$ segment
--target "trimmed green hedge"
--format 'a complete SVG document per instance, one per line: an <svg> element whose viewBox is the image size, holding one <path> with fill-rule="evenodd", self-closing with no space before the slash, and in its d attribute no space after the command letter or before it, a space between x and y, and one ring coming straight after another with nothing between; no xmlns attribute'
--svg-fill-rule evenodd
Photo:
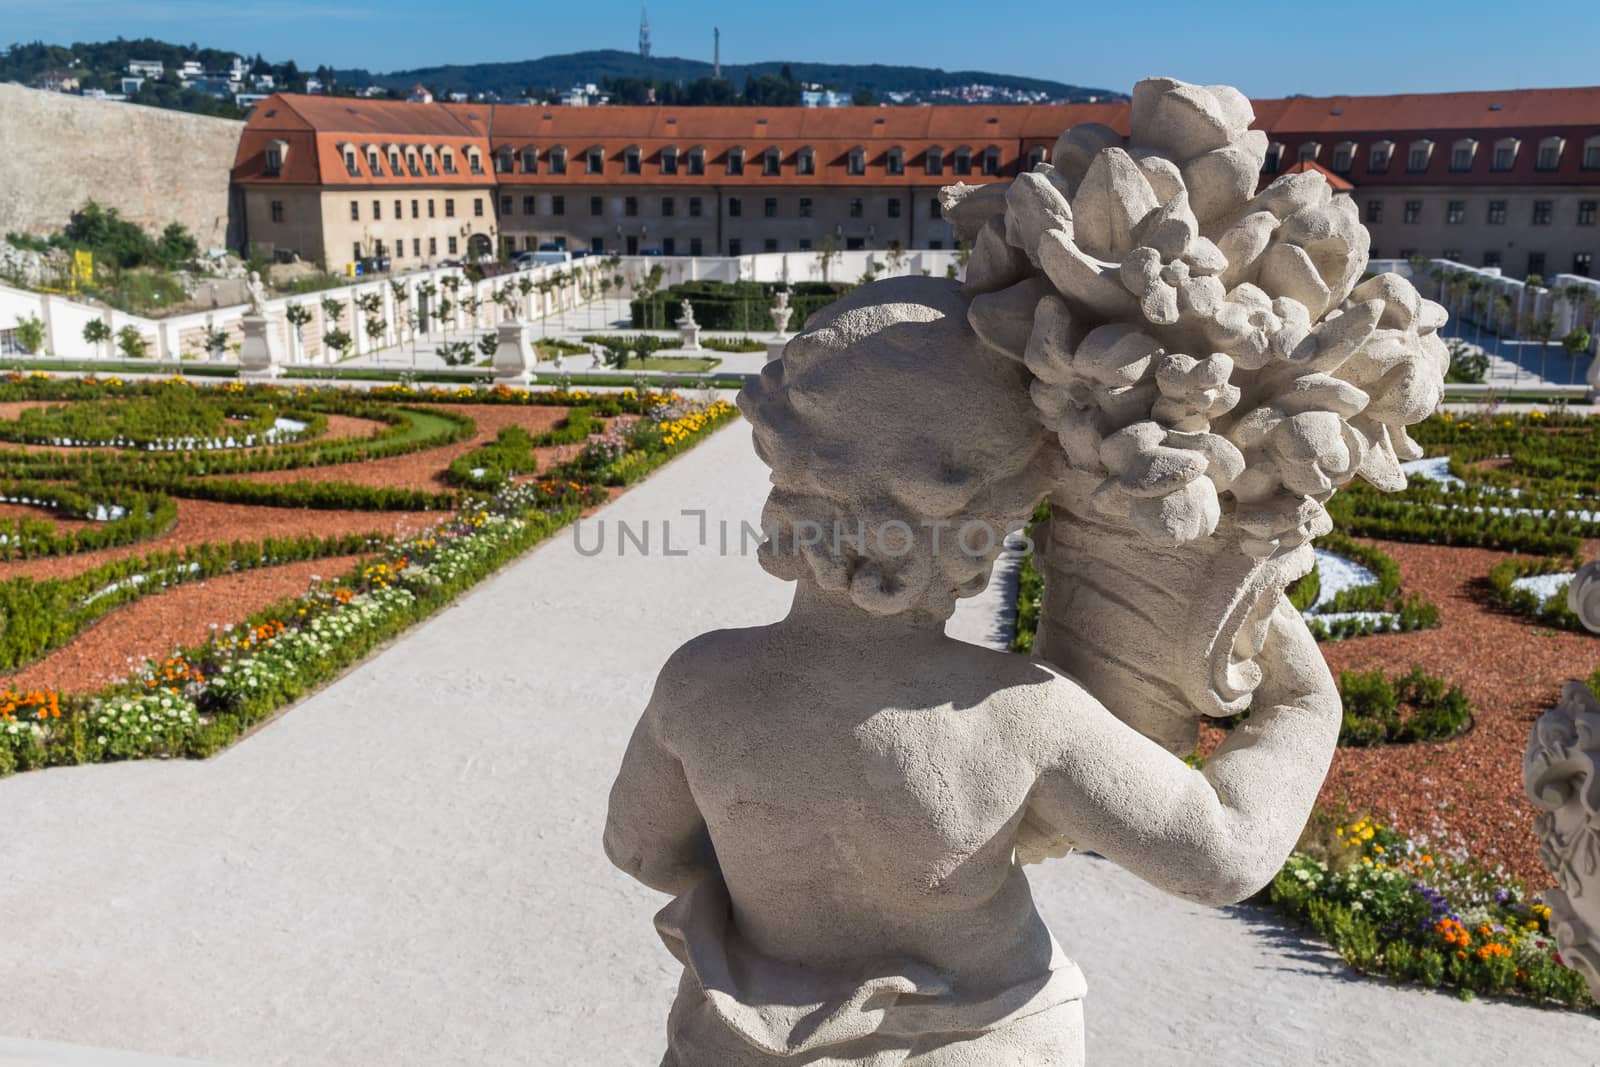
<svg viewBox="0 0 1600 1067"><path fill-rule="evenodd" d="M645 300L637 297L630 301L631 324L638 328L670 329L682 315L684 299L692 304L696 321L705 330L765 331L771 329L770 309L781 286L777 283L693 281L675 285ZM802 282L790 286L791 323L802 324L813 314L847 294L854 286L846 283Z"/></svg>
<svg viewBox="0 0 1600 1067"><path fill-rule="evenodd" d="M1390 680L1382 671L1359 672L1345 671L1340 673L1339 686L1343 710L1339 744L1354 747L1446 740L1465 732L1472 724L1472 708L1461 687L1448 685L1442 678L1426 674L1419 666Z"/></svg>
<svg viewBox="0 0 1600 1067"><path fill-rule="evenodd" d="M537 462L532 452L534 445L533 437L524 428L513 426L500 429L494 442L485 445L451 462L448 469L448 476L452 483L464 487L493 490L505 484L512 475L530 473L537 471Z"/></svg>
<svg viewBox="0 0 1600 1067"><path fill-rule="evenodd" d="M64 530L48 520L25 517L0 521L0 559L23 559L72 554L131 544L159 536L171 528L177 518L177 505L168 494L98 485L85 489L71 484L31 481L0 482L0 500L17 503L29 501L48 508L61 517L92 518L101 507L120 507L124 515L77 530Z"/></svg>
<svg viewBox="0 0 1600 1067"><path fill-rule="evenodd" d="M1522 615L1548 626L1585 634L1590 633L1567 604L1568 585L1563 585L1550 596L1541 599L1534 591L1514 586L1513 582L1519 578L1538 575L1577 571L1579 564L1574 557L1548 557L1539 559L1507 559L1495 565L1487 575L1487 588L1490 601L1505 610Z"/></svg>

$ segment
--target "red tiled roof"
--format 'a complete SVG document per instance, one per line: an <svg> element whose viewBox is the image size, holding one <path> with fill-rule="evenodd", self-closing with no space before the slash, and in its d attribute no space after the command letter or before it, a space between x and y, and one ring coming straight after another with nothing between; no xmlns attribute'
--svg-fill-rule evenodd
<svg viewBox="0 0 1600 1067"><path fill-rule="evenodd" d="M1348 192L1354 189L1354 185L1333 171L1314 161L1300 161L1280 173L1285 174L1294 174L1312 172L1322 174L1332 189L1336 192Z"/></svg>

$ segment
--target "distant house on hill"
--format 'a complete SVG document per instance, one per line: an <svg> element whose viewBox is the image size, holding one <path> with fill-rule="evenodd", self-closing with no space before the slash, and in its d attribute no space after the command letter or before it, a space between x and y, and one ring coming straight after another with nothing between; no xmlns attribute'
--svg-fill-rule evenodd
<svg viewBox="0 0 1600 1067"><path fill-rule="evenodd" d="M52 70L40 73L33 81L33 87L42 90L56 92L74 92L78 90L80 85L79 78L70 71Z"/></svg>
<svg viewBox="0 0 1600 1067"><path fill-rule="evenodd" d="M406 98L408 102L430 104L434 102L434 98L431 92L420 84L413 86Z"/></svg>
<svg viewBox="0 0 1600 1067"><path fill-rule="evenodd" d="M127 73L133 76L161 78L165 72L164 64L160 61L135 59L128 62Z"/></svg>

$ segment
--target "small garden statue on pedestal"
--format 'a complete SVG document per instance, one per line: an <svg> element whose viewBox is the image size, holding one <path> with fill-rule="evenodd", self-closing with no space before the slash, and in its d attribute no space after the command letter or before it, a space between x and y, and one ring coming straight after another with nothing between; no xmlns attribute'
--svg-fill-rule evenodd
<svg viewBox="0 0 1600 1067"><path fill-rule="evenodd" d="M284 373L278 338L272 327L265 308L267 296L259 274L253 270L249 275L245 287L248 304L248 310L241 320L243 331L239 354L242 378L274 379Z"/></svg>
<svg viewBox="0 0 1600 1067"><path fill-rule="evenodd" d="M679 330L681 341L681 348L685 351L700 351L700 327L694 319L692 304L688 300L684 300L682 314L676 324Z"/></svg>

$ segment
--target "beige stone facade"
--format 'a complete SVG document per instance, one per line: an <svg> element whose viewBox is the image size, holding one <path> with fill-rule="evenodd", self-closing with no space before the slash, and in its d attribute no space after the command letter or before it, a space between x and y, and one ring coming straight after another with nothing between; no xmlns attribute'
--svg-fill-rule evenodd
<svg viewBox="0 0 1600 1067"><path fill-rule="evenodd" d="M494 250L497 244L494 193L492 186L339 187L326 188L241 184L245 227L251 249L264 257L285 260L297 254L301 259L322 263L330 272L345 273L356 261L387 256L393 269L415 269Z"/></svg>
<svg viewBox="0 0 1600 1067"><path fill-rule="evenodd" d="M1595 277L1596 256L1600 256L1600 185L1587 186L1458 186L1378 187L1358 188L1352 193L1373 240L1373 257L1405 259L1417 254L1476 266L1497 267L1512 276L1570 274Z"/></svg>

